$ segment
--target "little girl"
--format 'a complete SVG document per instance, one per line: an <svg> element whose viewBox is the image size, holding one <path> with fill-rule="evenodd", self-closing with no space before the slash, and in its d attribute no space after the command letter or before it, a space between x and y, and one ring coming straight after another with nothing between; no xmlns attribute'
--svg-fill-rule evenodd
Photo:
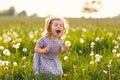
<svg viewBox="0 0 120 80"><path fill-rule="evenodd" d="M42 37L38 40L34 49L35 53L34 54L34 59L33 57L34 65L33 63L34 67L34 71L36 75L37 73L46 74L51 74L55 76L59 76L63 74L63 72L61 64L57 56L58 53L61 54L65 53L68 49L68 46L64 46L63 43L62 39L65 35L67 32L68 25L65 19L61 17L57 16L51 16L47 18L46 21L45 25L46 35Z"/></svg>

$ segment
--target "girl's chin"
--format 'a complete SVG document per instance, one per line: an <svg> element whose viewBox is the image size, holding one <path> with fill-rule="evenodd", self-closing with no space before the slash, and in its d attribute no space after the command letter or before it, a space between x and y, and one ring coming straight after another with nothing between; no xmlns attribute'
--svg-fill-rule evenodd
<svg viewBox="0 0 120 80"><path fill-rule="evenodd" d="M61 36L61 34L57 34L54 36L59 37Z"/></svg>

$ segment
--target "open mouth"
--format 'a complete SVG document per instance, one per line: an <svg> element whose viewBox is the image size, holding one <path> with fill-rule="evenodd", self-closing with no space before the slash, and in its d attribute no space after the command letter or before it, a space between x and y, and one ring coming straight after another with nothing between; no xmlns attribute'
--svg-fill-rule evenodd
<svg viewBox="0 0 120 80"><path fill-rule="evenodd" d="M59 34L61 33L61 30L56 30L56 33Z"/></svg>

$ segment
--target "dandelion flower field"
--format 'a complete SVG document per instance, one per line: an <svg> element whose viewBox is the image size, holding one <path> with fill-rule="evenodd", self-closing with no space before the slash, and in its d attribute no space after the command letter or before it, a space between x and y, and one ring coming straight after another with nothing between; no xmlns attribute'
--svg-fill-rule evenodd
<svg viewBox="0 0 120 80"><path fill-rule="evenodd" d="M69 46L69 51L62 55L58 55L59 58L62 64L64 74L61 78L61 80L119 80L120 78L120 19L87 19L70 18L66 19L68 20L70 26L68 32L65 39L64 40L64 44ZM33 70L33 60L34 48L37 40L41 37L44 30L44 18L25 18L19 17L21 18L13 17L15 18L7 17L1 17L0 20L0 80L41 80L39 76L35 76Z"/></svg>

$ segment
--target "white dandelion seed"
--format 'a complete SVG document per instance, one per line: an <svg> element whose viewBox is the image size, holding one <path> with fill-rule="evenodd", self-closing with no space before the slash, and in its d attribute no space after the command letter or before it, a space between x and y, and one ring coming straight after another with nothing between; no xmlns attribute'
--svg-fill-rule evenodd
<svg viewBox="0 0 120 80"><path fill-rule="evenodd" d="M4 55L9 56L10 56L10 51L8 49L4 49L3 52Z"/></svg>
<svg viewBox="0 0 120 80"><path fill-rule="evenodd" d="M79 53L82 53L82 50L79 50Z"/></svg>
<svg viewBox="0 0 120 80"><path fill-rule="evenodd" d="M95 58L101 58L101 57L98 53L97 55L96 53Z"/></svg>
<svg viewBox="0 0 120 80"><path fill-rule="evenodd" d="M27 48L23 48L23 52L27 52Z"/></svg>
<svg viewBox="0 0 120 80"><path fill-rule="evenodd" d="M94 61L90 61L90 64L94 64Z"/></svg>
<svg viewBox="0 0 120 80"><path fill-rule="evenodd" d="M119 37L118 35L117 40L120 40L120 36Z"/></svg>
<svg viewBox="0 0 120 80"><path fill-rule="evenodd" d="M68 58L68 56L64 56L64 60L67 60Z"/></svg>
<svg viewBox="0 0 120 80"><path fill-rule="evenodd" d="M0 50L3 50L4 48L4 46L0 46Z"/></svg>
<svg viewBox="0 0 120 80"><path fill-rule="evenodd" d="M0 60L0 66L3 66L4 65L4 61Z"/></svg>
<svg viewBox="0 0 120 80"><path fill-rule="evenodd" d="M100 39L101 38L97 37L96 36L95 41L100 41Z"/></svg>
<svg viewBox="0 0 120 80"><path fill-rule="evenodd" d="M91 42L91 46L94 46L95 44L95 42Z"/></svg>
<svg viewBox="0 0 120 80"><path fill-rule="evenodd" d="M92 52L91 50L90 56L93 56L94 54L93 50Z"/></svg>
<svg viewBox="0 0 120 80"><path fill-rule="evenodd" d="M112 53L116 53L117 51L118 50L114 49L113 48Z"/></svg>
<svg viewBox="0 0 120 80"><path fill-rule="evenodd" d="M112 42L113 44L117 44L119 43L115 40L113 40Z"/></svg>
<svg viewBox="0 0 120 80"><path fill-rule="evenodd" d="M114 46L115 49L118 49L119 47L119 45Z"/></svg>
<svg viewBox="0 0 120 80"><path fill-rule="evenodd" d="M84 39L83 38L79 38L80 43L84 43Z"/></svg>
<svg viewBox="0 0 120 80"><path fill-rule="evenodd" d="M4 66L8 66L9 62L10 61L3 61L3 64Z"/></svg>
<svg viewBox="0 0 120 80"><path fill-rule="evenodd" d="M13 47L17 49L19 48L20 44L21 43L16 43L18 44L13 44Z"/></svg>
<svg viewBox="0 0 120 80"><path fill-rule="evenodd" d="M118 53L115 55L119 58L120 57L120 53Z"/></svg>
<svg viewBox="0 0 120 80"><path fill-rule="evenodd" d="M24 65L22 65L22 68L26 68L26 66Z"/></svg>
<svg viewBox="0 0 120 80"><path fill-rule="evenodd" d="M82 28L82 31L84 32L88 31L84 28Z"/></svg>
<svg viewBox="0 0 120 80"><path fill-rule="evenodd" d="M71 42L70 41L66 41L65 44L66 46L70 46L71 44Z"/></svg>
<svg viewBox="0 0 120 80"><path fill-rule="evenodd" d="M17 66L17 62L13 62L13 66Z"/></svg>

